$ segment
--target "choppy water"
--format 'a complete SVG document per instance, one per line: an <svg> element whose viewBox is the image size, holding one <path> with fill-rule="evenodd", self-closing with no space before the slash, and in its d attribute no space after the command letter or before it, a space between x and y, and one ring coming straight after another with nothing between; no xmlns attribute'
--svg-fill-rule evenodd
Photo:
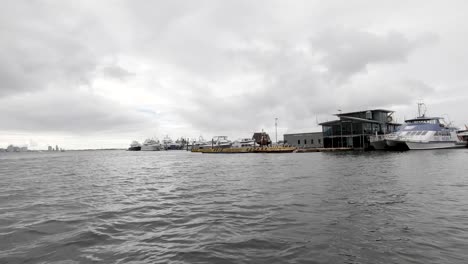
<svg viewBox="0 0 468 264"><path fill-rule="evenodd" d="M468 149L430 151L346 153L248 154L212 155L180 151L166 152L87 151L80 152L0 154L0 263L305 263L468 263Z"/></svg>

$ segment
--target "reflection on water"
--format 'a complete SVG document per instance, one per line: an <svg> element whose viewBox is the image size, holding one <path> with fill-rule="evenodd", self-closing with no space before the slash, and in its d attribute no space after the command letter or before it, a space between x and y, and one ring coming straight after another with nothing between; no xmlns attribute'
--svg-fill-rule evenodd
<svg viewBox="0 0 468 264"><path fill-rule="evenodd" d="M0 153L0 259L2 263L86 262L199 263L409 263L466 263L468 234L468 180L467 149L434 151L277 154L254 154L206 155L181 151L165 152L92 151L56 153Z"/></svg>

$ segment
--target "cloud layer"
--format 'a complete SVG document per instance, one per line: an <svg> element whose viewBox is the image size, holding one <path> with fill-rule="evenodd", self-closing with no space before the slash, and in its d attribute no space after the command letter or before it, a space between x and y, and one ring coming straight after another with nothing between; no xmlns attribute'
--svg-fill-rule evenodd
<svg viewBox="0 0 468 264"><path fill-rule="evenodd" d="M145 137L169 135L191 137L226 134L232 137L247 136L254 130L272 130L275 116L280 119L280 133L318 130L316 122L331 119L336 110L351 111L375 107L396 109L401 120L414 114L416 101L424 100L433 114L444 113L461 124L466 123L461 102L468 97L466 86L468 81L461 69L468 64L466 48L468 26L455 22L463 18L463 2L450 6L434 3L421 6L400 1L389 5L366 0L351 3L302 1L291 3L284 1L183 1L122 1L107 2L70 2L7 1L0 11L0 127L0 144L31 141L39 148L46 144L33 136L39 134L50 139L61 136L83 136L87 138L86 146L76 142L63 142L77 148L102 144L102 134L110 140L104 146L126 147L121 143ZM437 11L439 21L427 15Z"/></svg>

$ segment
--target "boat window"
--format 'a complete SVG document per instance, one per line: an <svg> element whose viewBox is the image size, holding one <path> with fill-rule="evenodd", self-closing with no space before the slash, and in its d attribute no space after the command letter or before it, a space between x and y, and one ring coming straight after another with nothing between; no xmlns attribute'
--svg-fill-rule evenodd
<svg viewBox="0 0 468 264"><path fill-rule="evenodd" d="M421 135L423 131L419 131L415 134L418 136Z"/></svg>
<svg viewBox="0 0 468 264"><path fill-rule="evenodd" d="M428 131L422 131L424 132L420 135L426 135Z"/></svg>
<svg viewBox="0 0 468 264"><path fill-rule="evenodd" d="M441 135L440 134L439 131L436 131L434 135L437 136Z"/></svg>

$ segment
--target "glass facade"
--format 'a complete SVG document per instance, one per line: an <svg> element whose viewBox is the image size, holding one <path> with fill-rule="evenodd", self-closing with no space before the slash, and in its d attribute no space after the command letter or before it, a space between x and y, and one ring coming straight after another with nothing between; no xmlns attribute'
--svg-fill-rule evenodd
<svg viewBox="0 0 468 264"><path fill-rule="evenodd" d="M338 115L340 120L329 122L322 124L323 137L324 147L328 148L332 147L336 148L339 147L343 147L366 148L370 146L369 137L372 135L390 133L396 131L398 124L388 123L392 120L389 116L390 111L378 110L374 110L372 111L365 111Z"/></svg>

